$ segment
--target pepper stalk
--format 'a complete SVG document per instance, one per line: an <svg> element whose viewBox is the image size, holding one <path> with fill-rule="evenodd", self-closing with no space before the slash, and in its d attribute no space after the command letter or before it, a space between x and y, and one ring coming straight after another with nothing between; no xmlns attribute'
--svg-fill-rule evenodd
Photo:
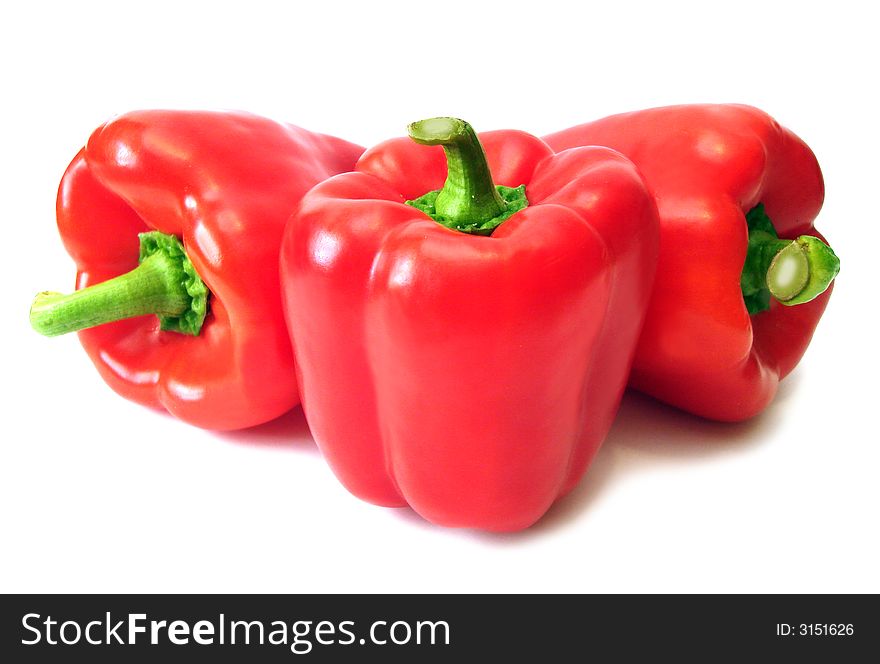
<svg viewBox="0 0 880 664"><path fill-rule="evenodd" d="M430 146L439 145L443 147L447 163L447 178L442 189L430 192L406 203L421 210L437 222L452 229L470 234L489 235L504 221L528 205L524 185L514 188L495 184L482 146L473 128L466 121L449 117L437 117L414 122L408 126L409 137L417 143Z"/></svg>
<svg viewBox="0 0 880 664"><path fill-rule="evenodd" d="M200 333L207 311L208 290L189 259L181 242L177 237L156 231L139 234L140 253L139 266L127 273L69 294L45 291L36 295L30 310L30 323L36 331L46 336L55 336L129 318L151 314L159 316L161 329L196 336Z"/></svg>
<svg viewBox="0 0 880 664"><path fill-rule="evenodd" d="M817 237L804 235L792 240L779 239L771 220L766 214L763 204L759 204L746 215L749 231L748 250L741 278L741 286L745 303L749 314L755 314L769 309L771 297L787 307L809 302L825 292L839 272L840 263L838 258L830 247Z"/></svg>

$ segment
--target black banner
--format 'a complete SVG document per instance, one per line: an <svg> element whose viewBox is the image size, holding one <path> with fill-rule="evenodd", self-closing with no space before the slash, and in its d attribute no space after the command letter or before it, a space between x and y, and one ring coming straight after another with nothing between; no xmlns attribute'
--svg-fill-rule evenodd
<svg viewBox="0 0 880 664"><path fill-rule="evenodd" d="M184 596L150 595L27 595L2 597L2 655L5 662L60 662L76 657L92 662L120 662L133 655L171 662L226 655L246 657L248 661L355 661L365 655L381 657L384 662L438 662L485 653L522 660L551 661L574 654L586 658L605 653L616 659L652 652L708 662L719 656L800 656L836 658L877 650L880 613L875 596L788 595L740 596L454 595L214 595Z"/></svg>

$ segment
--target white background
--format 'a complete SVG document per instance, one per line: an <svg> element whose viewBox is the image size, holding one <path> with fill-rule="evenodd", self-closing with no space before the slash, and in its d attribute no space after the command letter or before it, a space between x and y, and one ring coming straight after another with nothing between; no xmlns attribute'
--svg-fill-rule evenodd
<svg viewBox="0 0 880 664"><path fill-rule="evenodd" d="M5 3L0 13L0 58L3 80L0 167L4 235L2 254L3 441L0 462L0 591L404 591L796 591L878 592L878 306L876 245L880 111L876 97L878 45L869 3L577 3L572 1L383 3L181 3ZM747 102L768 111L813 146L826 175L827 201L817 223L843 259L837 289L806 357L765 414L741 426L701 421L637 395L629 395L597 460L577 490L525 533L501 536L434 528L407 510L382 509L354 499L336 481L313 445L300 410L252 431L220 435L198 430L124 401L104 386L74 337L43 339L29 329L26 312L35 291L72 288L74 269L54 230L55 190L66 164L95 127L116 113L150 107L246 109L368 144L402 133L408 121L447 113L469 119L478 129L519 128L541 134L615 112L676 102Z"/></svg>

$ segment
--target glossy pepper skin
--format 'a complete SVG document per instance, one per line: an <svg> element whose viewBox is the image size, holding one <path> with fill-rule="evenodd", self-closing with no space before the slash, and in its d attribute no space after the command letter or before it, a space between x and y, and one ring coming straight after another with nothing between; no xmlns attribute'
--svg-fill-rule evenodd
<svg viewBox="0 0 880 664"><path fill-rule="evenodd" d="M821 238L812 226L824 199L823 179L815 156L806 144L759 109L741 105L682 105L627 113L577 126L546 137L547 144L559 150L591 144L608 146L625 154L638 166L656 200L661 220L661 250L655 287L629 381L637 389L692 413L720 421L742 421L762 411L773 400L779 381L792 371L804 353L830 297L831 288L803 305L785 306L773 299L768 310L751 316L745 305L740 281L750 239L745 214L762 203L780 238L792 239L806 234Z"/></svg>
<svg viewBox="0 0 880 664"><path fill-rule="evenodd" d="M97 129L63 175L57 199L57 222L64 245L76 264L78 290L130 271L138 265L138 234L153 229L181 238L187 254L210 292L207 317L198 336L160 330L158 317L148 314L79 331L80 341L106 382L120 395L144 405L164 409L187 423L210 429L237 429L270 420L298 404L293 357L283 319L277 268L282 231L290 211L309 188L327 177L352 168L363 149L343 141L245 113L161 111L135 111L118 117Z"/></svg>
<svg viewBox="0 0 880 664"><path fill-rule="evenodd" d="M466 234L443 226L404 202L441 187L448 172L442 148L418 145L406 138L390 140L367 151L353 172L331 178L308 192L287 228L280 257L285 310L297 357L303 408L316 441L341 482L359 498L384 506L409 506L435 524L500 531L523 529L538 520L556 499L576 485L600 445L619 404L654 274L658 237L656 210L640 176L629 160L606 148L582 148L556 154L539 138L514 130L480 134L495 182L512 187L524 185L529 205L502 223L490 237Z"/></svg>

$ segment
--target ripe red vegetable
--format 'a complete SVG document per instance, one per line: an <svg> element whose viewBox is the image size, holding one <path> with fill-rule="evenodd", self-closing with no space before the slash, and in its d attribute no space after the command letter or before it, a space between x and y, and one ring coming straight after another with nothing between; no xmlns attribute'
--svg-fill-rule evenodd
<svg viewBox="0 0 880 664"><path fill-rule="evenodd" d="M78 330L82 344L107 383L121 395L145 405L165 409L186 422L210 429L238 429L273 419L298 403L293 357L282 315L277 267L282 230L292 208L313 184L352 167L363 149L344 141L245 113L140 111L123 115L97 129L63 175L57 199L57 223L65 246L77 264L77 290L74 294L41 293L30 312L33 326L43 334L52 335Z"/></svg>
<svg viewBox="0 0 880 664"><path fill-rule="evenodd" d="M526 528L577 483L599 447L619 404L654 276L658 234L655 206L634 166L619 154L604 148L582 148L555 154L542 140L518 131L497 131L480 135L486 155L469 124L448 117L411 124L410 134L421 146L406 138L391 140L366 152L354 171L322 182L307 194L287 227L281 257L285 312L298 360L303 408L318 445L341 481L354 495L384 506L409 506L434 523L502 531Z"/></svg>
<svg viewBox="0 0 880 664"><path fill-rule="evenodd" d="M812 224L824 201L823 179L815 156L803 141L758 109L739 105L683 105L627 113L574 127L544 138L557 151L581 145L605 145L624 153L638 166L656 200L661 220L661 249L655 288L633 366L631 385L666 402L708 418L733 422L755 416L771 402L780 380L793 370L806 350L831 294L830 284L839 270L839 261Z"/></svg>

